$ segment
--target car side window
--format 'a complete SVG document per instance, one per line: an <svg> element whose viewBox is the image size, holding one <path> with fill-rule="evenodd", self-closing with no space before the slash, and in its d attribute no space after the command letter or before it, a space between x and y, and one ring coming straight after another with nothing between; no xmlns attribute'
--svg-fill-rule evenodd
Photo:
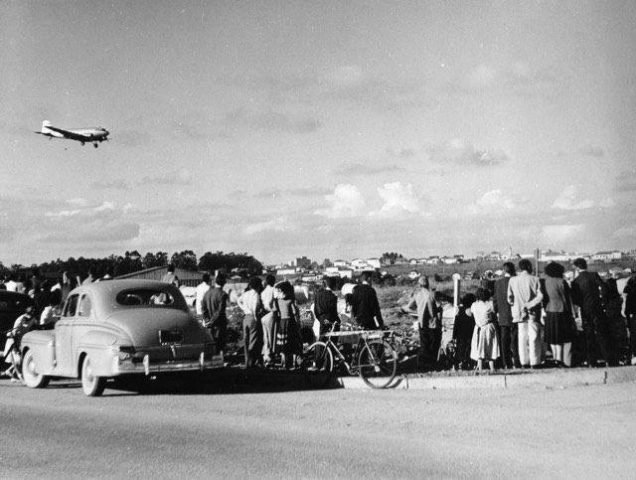
<svg viewBox="0 0 636 480"><path fill-rule="evenodd" d="M91 312L91 302L90 297L86 294L84 294L81 298L78 308L77 313L78 316L85 317L89 317Z"/></svg>
<svg viewBox="0 0 636 480"><path fill-rule="evenodd" d="M75 316L76 311L79 297L78 293L77 294L69 296L69 297L66 302L64 309L63 316L66 317L70 317Z"/></svg>

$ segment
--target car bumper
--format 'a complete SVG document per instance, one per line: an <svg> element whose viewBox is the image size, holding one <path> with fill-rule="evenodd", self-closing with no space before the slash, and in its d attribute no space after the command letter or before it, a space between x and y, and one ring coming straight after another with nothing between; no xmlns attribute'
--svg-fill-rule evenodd
<svg viewBox="0 0 636 480"><path fill-rule="evenodd" d="M117 374L143 374L147 375L175 372L201 371L223 367L224 363L223 356L219 355L215 356L211 359L187 360L181 360L153 362L149 355L145 355L142 362L130 362L132 361L117 362L116 368Z"/></svg>

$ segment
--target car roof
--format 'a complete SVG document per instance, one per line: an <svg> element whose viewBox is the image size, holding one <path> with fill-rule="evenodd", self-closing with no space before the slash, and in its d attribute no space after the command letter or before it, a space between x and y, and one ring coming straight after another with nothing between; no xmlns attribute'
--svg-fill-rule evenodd
<svg viewBox="0 0 636 480"><path fill-rule="evenodd" d="M105 314L121 307L115 299L118 293L124 290L133 289L153 289L165 291L177 292L182 299L182 295L177 287L172 284L155 280L137 279L114 279L79 285L69 293L69 296L77 294L88 293L92 293L91 297L95 307L101 314ZM184 309L188 309L184 300L182 300Z"/></svg>

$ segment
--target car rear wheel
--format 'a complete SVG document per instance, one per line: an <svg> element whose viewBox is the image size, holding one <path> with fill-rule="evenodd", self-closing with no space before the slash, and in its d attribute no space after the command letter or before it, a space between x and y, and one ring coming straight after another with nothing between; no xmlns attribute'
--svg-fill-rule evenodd
<svg viewBox="0 0 636 480"><path fill-rule="evenodd" d="M106 384L106 378L98 376L94 374L90 357L87 355L82 363L81 377L82 389L87 396L100 396L104 391Z"/></svg>
<svg viewBox="0 0 636 480"><path fill-rule="evenodd" d="M45 388L48 384L50 379L48 376L38 373L34 356L31 350L27 350L24 354L22 362L22 373L24 384L30 388Z"/></svg>

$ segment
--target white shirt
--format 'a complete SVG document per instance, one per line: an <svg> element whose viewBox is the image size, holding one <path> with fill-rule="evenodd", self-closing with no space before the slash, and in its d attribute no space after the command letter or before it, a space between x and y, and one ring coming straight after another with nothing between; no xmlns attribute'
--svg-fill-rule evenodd
<svg viewBox="0 0 636 480"><path fill-rule="evenodd" d="M5 283L5 286L7 291L16 292L18 291L18 285L15 281L11 280L9 280L9 281Z"/></svg>
<svg viewBox="0 0 636 480"><path fill-rule="evenodd" d="M274 289L271 285L267 285L261 293L261 299L265 310L270 311L272 310L272 303L274 296Z"/></svg>
<svg viewBox="0 0 636 480"><path fill-rule="evenodd" d="M40 317L40 325L45 325L51 322L54 316L54 311L53 306L46 306L43 310Z"/></svg>
<svg viewBox="0 0 636 480"><path fill-rule="evenodd" d="M256 317L260 310L262 306L260 295L256 291L252 290L248 290L241 295L238 300L238 305L243 311L246 315L252 315Z"/></svg>
<svg viewBox="0 0 636 480"><path fill-rule="evenodd" d="M211 288L209 284L205 282L201 282L196 288L195 293L195 297L196 301L195 306L197 315L203 315L203 299L206 292Z"/></svg>

